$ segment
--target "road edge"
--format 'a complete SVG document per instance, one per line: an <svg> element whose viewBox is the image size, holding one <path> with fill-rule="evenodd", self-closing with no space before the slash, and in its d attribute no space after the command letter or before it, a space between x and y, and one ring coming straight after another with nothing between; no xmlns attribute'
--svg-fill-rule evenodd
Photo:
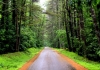
<svg viewBox="0 0 100 70"><path fill-rule="evenodd" d="M62 54L58 51L54 49L53 50L59 54L64 60L70 64L75 68L77 69L75 70L88 70L88 69L81 65L76 62L70 58L66 56L63 54Z"/></svg>
<svg viewBox="0 0 100 70"><path fill-rule="evenodd" d="M32 63L37 59L42 51L42 50L38 52L40 53L38 53L27 62L20 68L17 70L27 70Z"/></svg>

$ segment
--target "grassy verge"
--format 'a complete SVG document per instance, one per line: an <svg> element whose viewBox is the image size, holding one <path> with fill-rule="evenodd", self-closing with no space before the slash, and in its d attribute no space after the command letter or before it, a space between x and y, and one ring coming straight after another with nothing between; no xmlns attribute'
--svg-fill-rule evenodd
<svg viewBox="0 0 100 70"><path fill-rule="evenodd" d="M80 56L75 53L71 52L61 49L55 49L66 56L70 58L79 64L83 66L89 70L100 70L100 63L98 62L91 61L84 58Z"/></svg>
<svg viewBox="0 0 100 70"><path fill-rule="evenodd" d="M11 53L0 55L0 70L18 70L22 65L28 61L40 51L42 49L36 48L31 48L26 51L24 52L19 52Z"/></svg>

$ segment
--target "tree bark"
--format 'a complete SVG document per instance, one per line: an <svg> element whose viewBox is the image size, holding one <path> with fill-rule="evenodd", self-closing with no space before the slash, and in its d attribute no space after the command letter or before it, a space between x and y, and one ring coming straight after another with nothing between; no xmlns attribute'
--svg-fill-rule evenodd
<svg viewBox="0 0 100 70"><path fill-rule="evenodd" d="M84 20L83 15L83 11L82 7L83 9L82 5L82 1L79 0L78 3L78 8L79 6L78 13L79 11L78 15L79 13L80 25L79 23L80 27L80 30L81 38L84 43L82 44L83 48L82 46L83 52L84 57L86 57L86 39L84 33Z"/></svg>
<svg viewBox="0 0 100 70"><path fill-rule="evenodd" d="M17 8L17 1L15 0L13 0L13 8L12 13L13 11L12 15L13 19L12 17L12 21L15 27L15 34L16 38L15 47L15 51L19 51L19 47L20 43L19 44L20 40L19 38L20 34L20 27L18 21L19 13L18 15L19 10Z"/></svg>

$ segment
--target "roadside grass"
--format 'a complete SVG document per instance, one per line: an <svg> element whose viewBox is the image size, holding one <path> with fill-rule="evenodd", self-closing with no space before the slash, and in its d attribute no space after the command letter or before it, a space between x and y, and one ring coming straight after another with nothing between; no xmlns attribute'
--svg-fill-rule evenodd
<svg viewBox="0 0 100 70"><path fill-rule="evenodd" d="M79 64L83 66L89 70L100 70L100 63L98 62L91 61L87 59L85 59L85 58L80 56L73 52L70 52L66 50L62 49L55 49L58 51L62 54L63 54L68 57L70 58Z"/></svg>
<svg viewBox="0 0 100 70"><path fill-rule="evenodd" d="M34 56L38 53L41 52L39 51L43 49L41 48L30 48L26 51L22 52L18 52L5 54L0 55L0 70L18 70L21 66L22 68L22 65L26 63L28 61Z"/></svg>

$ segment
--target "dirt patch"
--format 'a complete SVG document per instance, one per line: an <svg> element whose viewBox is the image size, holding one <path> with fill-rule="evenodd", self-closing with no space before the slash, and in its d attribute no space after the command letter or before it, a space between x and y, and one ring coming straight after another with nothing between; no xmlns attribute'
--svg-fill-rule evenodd
<svg viewBox="0 0 100 70"><path fill-rule="evenodd" d="M41 50L39 53L26 63L18 70L28 70L29 66L37 59L41 52Z"/></svg>

